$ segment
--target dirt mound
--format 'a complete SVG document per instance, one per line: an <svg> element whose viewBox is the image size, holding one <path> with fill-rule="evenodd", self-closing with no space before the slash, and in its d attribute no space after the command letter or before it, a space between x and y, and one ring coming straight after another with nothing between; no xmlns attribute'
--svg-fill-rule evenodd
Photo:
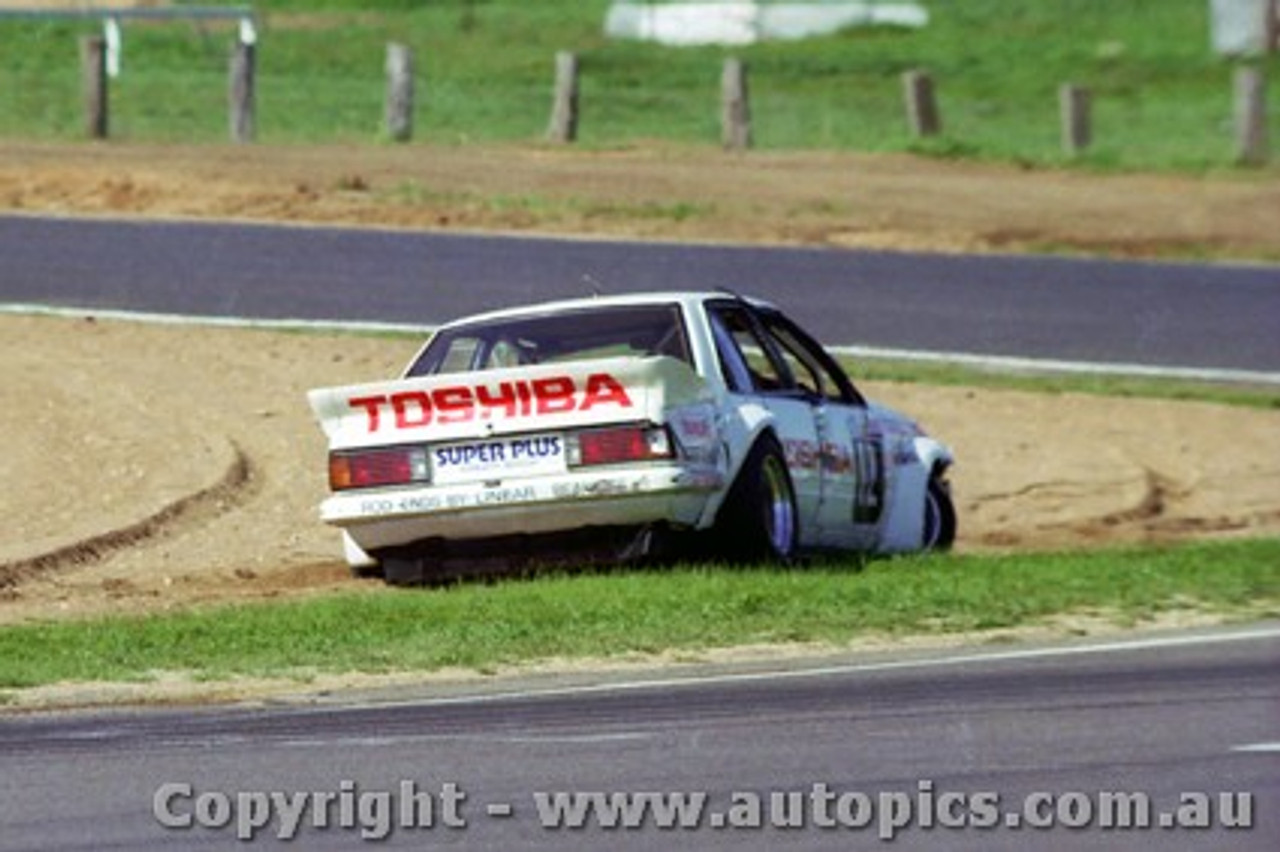
<svg viewBox="0 0 1280 852"><path fill-rule="evenodd" d="M6 436L7 464L23 485L0 496L10 534L0 550L0 623L87 613L151 611L202 603L294 595L338 587L359 587L343 566L337 534L317 521L316 506L325 493L324 442L303 396L310 387L380 378L394 374L416 349L416 341L27 317L0 317L0 358L12 366L0 379L0 427ZM961 548L1043 547L1237 533L1280 532L1280 413L1194 404L871 383L870 394L920 416L927 427L953 445L960 460L954 478L961 513Z"/></svg>
<svg viewBox="0 0 1280 852"><path fill-rule="evenodd" d="M324 441L309 419L303 394L314 384L381 377L397 370L414 348L412 344L254 332L23 317L0 317L0 359L23 368L5 372L0 389L10 468L22 477L23 487L0 495L0 510L13 519L0 554L0 623L40 615L169 606L203 600L262 596L346 579L334 537L316 521L317 496L325 492Z"/></svg>
<svg viewBox="0 0 1280 852"><path fill-rule="evenodd" d="M249 461L225 434L203 429L200 418L163 416L168 353L140 353L138 358L125 358L101 344L115 335L92 322L64 324L56 334L56 356L39 346L29 346L29 335L20 332L0 338L0 358L7 366L0 388L0 433L18 438L19 453L9 453L5 464L12 480L26 484L25 488L0 490L0 510L10 534L0 543L0 589L55 565L79 561L92 561L155 533L177 519L233 498L250 478ZM129 369L130 381L120 383L109 377L113 369ZM163 447L165 456L156 456L156 447Z"/></svg>

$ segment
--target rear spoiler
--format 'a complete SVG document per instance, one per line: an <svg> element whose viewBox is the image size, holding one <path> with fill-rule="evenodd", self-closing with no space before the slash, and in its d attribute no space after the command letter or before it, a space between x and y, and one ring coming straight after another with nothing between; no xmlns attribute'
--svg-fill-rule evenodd
<svg viewBox="0 0 1280 852"><path fill-rule="evenodd" d="M444 375L313 390L308 393L309 402L333 449L486 437L492 435L631 421L661 422L667 408L710 398L710 389L687 364L669 356L638 358L628 357Z"/></svg>

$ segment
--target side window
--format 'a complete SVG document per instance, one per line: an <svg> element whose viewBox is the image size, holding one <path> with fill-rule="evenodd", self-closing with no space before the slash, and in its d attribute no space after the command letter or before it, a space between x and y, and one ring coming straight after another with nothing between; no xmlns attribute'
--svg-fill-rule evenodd
<svg viewBox="0 0 1280 852"><path fill-rule="evenodd" d="M727 381L733 390L767 392L786 388L788 384L783 369L774 361L746 311L735 307L713 309L712 318L715 329L721 367Z"/></svg>
<svg viewBox="0 0 1280 852"><path fill-rule="evenodd" d="M718 313L711 313L710 321L714 336L719 366L727 386L732 392L748 392L752 390L750 376L746 363L733 338L727 329Z"/></svg>
<svg viewBox="0 0 1280 852"><path fill-rule="evenodd" d="M481 343L478 339L469 337L455 339L445 354L439 373L454 373L467 371L475 368L475 359Z"/></svg>
<svg viewBox="0 0 1280 852"><path fill-rule="evenodd" d="M861 399L843 372L817 343L798 327L780 315L765 315L764 324L786 361L797 383L806 390L834 402L860 403Z"/></svg>
<svg viewBox="0 0 1280 852"><path fill-rule="evenodd" d="M779 351L799 388L816 397L828 396L824 391L824 384L820 373L804 360L788 345L785 339L775 336Z"/></svg>

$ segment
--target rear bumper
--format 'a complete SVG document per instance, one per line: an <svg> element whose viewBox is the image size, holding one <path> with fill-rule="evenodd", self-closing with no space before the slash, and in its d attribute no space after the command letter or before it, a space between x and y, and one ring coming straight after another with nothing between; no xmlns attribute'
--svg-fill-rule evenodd
<svg viewBox="0 0 1280 852"><path fill-rule="evenodd" d="M336 494L321 503L321 517L325 522L340 527L357 546L367 553L402 547L431 539L462 540L563 532L587 527L640 526L661 523L695 528L702 522L710 498L724 488L724 475L712 469L697 469L676 465L663 465L634 469L604 469L549 478L507 480L500 485L480 483Z"/></svg>

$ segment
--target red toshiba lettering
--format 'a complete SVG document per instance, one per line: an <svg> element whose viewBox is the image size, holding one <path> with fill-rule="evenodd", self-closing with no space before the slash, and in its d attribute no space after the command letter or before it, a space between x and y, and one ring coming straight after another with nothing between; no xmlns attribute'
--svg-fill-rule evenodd
<svg viewBox="0 0 1280 852"><path fill-rule="evenodd" d="M396 429L404 429L428 426L432 419L432 406L430 398L426 392L405 392L392 395L391 400L395 415Z"/></svg>
<svg viewBox="0 0 1280 852"><path fill-rule="evenodd" d="M378 431L380 423L380 407L387 402L387 397L380 395L367 397L351 398L347 401L352 408L363 408L367 416L368 429L370 433Z"/></svg>
<svg viewBox="0 0 1280 852"><path fill-rule="evenodd" d="M393 394L349 398L348 405L365 412L368 432L377 432L382 425L382 409L389 403L393 412L395 429L412 429L430 426L435 421L441 424L462 423L479 417L484 420L500 414L509 417L571 413L576 410L586 411L600 405L615 405L626 409L634 406L624 386L613 375L598 373L588 376L579 406L577 399L577 386L570 376L501 383L495 388L483 386L450 386L432 391L409 391Z"/></svg>
<svg viewBox="0 0 1280 852"><path fill-rule="evenodd" d="M537 400L537 414L565 413L574 411L575 407L574 393L575 389L573 380L568 376L536 380L532 382L534 394Z"/></svg>
<svg viewBox="0 0 1280 852"><path fill-rule="evenodd" d="M439 416L439 422L443 424L470 421L475 415L471 388L456 386L437 390L433 393L432 398Z"/></svg>
<svg viewBox="0 0 1280 852"><path fill-rule="evenodd" d="M477 402L481 408L481 418L488 419L492 414L491 409L501 409L506 417L515 417L517 409L516 390L510 382L503 382L498 387L498 395L492 395L489 388L480 385L475 389Z"/></svg>
<svg viewBox="0 0 1280 852"><path fill-rule="evenodd" d="M531 406L532 394L529 385L525 382L516 382L515 389L519 398L520 404L520 414L527 417L531 412Z"/></svg>
<svg viewBox="0 0 1280 852"><path fill-rule="evenodd" d="M629 409L633 404L622 384L614 377L608 374L598 373L589 375L584 399L579 410L586 411L594 406L611 403Z"/></svg>

